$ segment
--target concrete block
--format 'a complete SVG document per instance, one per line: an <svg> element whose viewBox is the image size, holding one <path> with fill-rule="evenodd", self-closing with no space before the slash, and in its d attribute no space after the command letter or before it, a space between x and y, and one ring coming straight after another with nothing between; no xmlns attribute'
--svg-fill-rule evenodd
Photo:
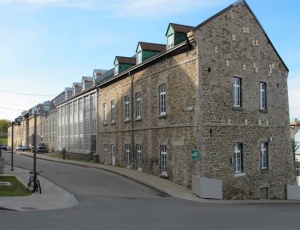
<svg viewBox="0 0 300 230"><path fill-rule="evenodd" d="M289 200L300 200L300 187L296 185L287 185L286 190L286 199Z"/></svg>
<svg viewBox="0 0 300 230"><path fill-rule="evenodd" d="M201 198L220 199L222 199L222 182L221 180L208 178L202 177L195 175L193 175L192 178L192 190L194 194Z"/></svg>

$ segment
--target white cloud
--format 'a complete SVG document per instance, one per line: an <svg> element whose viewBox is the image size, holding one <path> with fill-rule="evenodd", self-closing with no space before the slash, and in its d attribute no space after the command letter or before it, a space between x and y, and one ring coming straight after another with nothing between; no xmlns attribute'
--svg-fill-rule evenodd
<svg viewBox="0 0 300 230"><path fill-rule="evenodd" d="M26 6L33 7L46 7L50 6L61 7L73 7L91 10L97 10L102 11L108 15L119 17L159 17L174 14L182 13L202 9L212 8L232 3L232 0L216 0L212 1L202 0L186 0L183 4L182 0L142 0L138 1L134 0L113 0L109 1L103 0L0 0L0 4L10 4Z"/></svg>

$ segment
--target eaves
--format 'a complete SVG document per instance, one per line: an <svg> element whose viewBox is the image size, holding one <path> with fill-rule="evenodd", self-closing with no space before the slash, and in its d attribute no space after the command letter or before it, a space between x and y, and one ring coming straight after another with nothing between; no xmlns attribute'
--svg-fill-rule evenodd
<svg viewBox="0 0 300 230"><path fill-rule="evenodd" d="M96 86L92 86L87 89L84 89L86 90L80 92L69 98L68 98L65 100L56 105L56 109L57 108L77 98L78 97L79 97L89 92L97 89L97 87Z"/></svg>
<svg viewBox="0 0 300 230"><path fill-rule="evenodd" d="M137 72L159 61L164 58L176 55L176 54L184 52L190 49L191 47L188 41L184 41L170 49L160 53L146 60L139 64L129 68L114 76L98 84L98 88L104 87L127 76L129 76L133 73Z"/></svg>

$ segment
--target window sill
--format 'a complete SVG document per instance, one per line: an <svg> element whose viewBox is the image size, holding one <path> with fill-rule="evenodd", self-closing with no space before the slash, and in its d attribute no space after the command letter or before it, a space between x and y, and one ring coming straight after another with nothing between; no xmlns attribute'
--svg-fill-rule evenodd
<svg viewBox="0 0 300 230"><path fill-rule="evenodd" d="M135 118L135 121L141 121L142 120L141 116L139 116Z"/></svg>
<svg viewBox="0 0 300 230"><path fill-rule="evenodd" d="M124 123L128 123L130 120L131 119L127 118L124 120Z"/></svg>
<svg viewBox="0 0 300 230"><path fill-rule="evenodd" d="M114 119L112 122L111 120L111 125L114 125L115 123Z"/></svg>
<svg viewBox="0 0 300 230"><path fill-rule="evenodd" d="M269 171L269 169L260 169L261 173L268 173Z"/></svg>
<svg viewBox="0 0 300 230"><path fill-rule="evenodd" d="M241 172L240 173L236 173L235 172L234 177L241 177L246 175L246 174Z"/></svg>
<svg viewBox="0 0 300 230"><path fill-rule="evenodd" d="M103 126L107 126L107 122L105 122L104 121Z"/></svg>
<svg viewBox="0 0 300 230"><path fill-rule="evenodd" d="M162 172L160 176L160 177L164 178L168 178L169 177L167 172Z"/></svg>
<svg viewBox="0 0 300 230"><path fill-rule="evenodd" d="M266 113L268 113L268 110L266 109L259 109L259 112Z"/></svg>
<svg viewBox="0 0 300 230"><path fill-rule="evenodd" d="M159 118L166 118L167 117L167 113L160 113Z"/></svg>
<svg viewBox="0 0 300 230"><path fill-rule="evenodd" d="M243 111L243 108L241 107L237 107L233 106L232 109L232 110L237 111Z"/></svg>
<svg viewBox="0 0 300 230"><path fill-rule="evenodd" d="M137 171L142 172L142 168L138 168Z"/></svg>

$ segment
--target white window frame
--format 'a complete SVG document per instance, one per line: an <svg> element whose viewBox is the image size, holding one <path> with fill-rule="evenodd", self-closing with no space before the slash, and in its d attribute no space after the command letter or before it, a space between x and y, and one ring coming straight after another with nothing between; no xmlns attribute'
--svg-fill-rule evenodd
<svg viewBox="0 0 300 230"><path fill-rule="evenodd" d="M161 162L160 160L161 166L161 175L166 176L168 176L167 170L168 168L167 153L167 149L166 145L162 145L160 146L160 150Z"/></svg>
<svg viewBox="0 0 300 230"><path fill-rule="evenodd" d="M103 118L104 124L107 124L107 104L105 103L103 103Z"/></svg>
<svg viewBox="0 0 300 230"><path fill-rule="evenodd" d="M136 64L138 64L142 63L142 51L139 51L136 55Z"/></svg>
<svg viewBox="0 0 300 230"><path fill-rule="evenodd" d="M112 100L111 103L111 123L114 124L115 123L116 115L116 105L114 100Z"/></svg>
<svg viewBox="0 0 300 230"><path fill-rule="evenodd" d="M233 158L234 164L234 172L235 174L242 173L243 173L243 144L241 142L237 142L234 146L234 154L233 156L234 160Z"/></svg>
<svg viewBox="0 0 300 230"><path fill-rule="evenodd" d="M128 95L126 96L124 96L124 122L128 122L130 119L129 114L130 116L130 100Z"/></svg>
<svg viewBox="0 0 300 230"><path fill-rule="evenodd" d="M167 39L167 48L169 49L173 47L174 47L174 36L175 38L174 34L172 34L168 36Z"/></svg>
<svg viewBox="0 0 300 230"><path fill-rule="evenodd" d="M142 146L141 144L137 144L136 146L137 154L137 161L138 171L142 171Z"/></svg>
<svg viewBox="0 0 300 230"><path fill-rule="evenodd" d="M241 88L241 78L237 77L234 77L233 88L233 106L236 107L241 107L242 105Z"/></svg>
<svg viewBox="0 0 300 230"><path fill-rule="evenodd" d="M268 169L268 163L269 155L269 151L268 142L261 142L260 147L260 168L261 170L265 170Z"/></svg>
<svg viewBox="0 0 300 230"><path fill-rule="evenodd" d="M136 118L137 120L141 119L141 94L142 93L138 92L135 94L136 108Z"/></svg>
<svg viewBox="0 0 300 230"><path fill-rule="evenodd" d="M266 96L267 86L265 82L260 82L259 85L259 108L262 110L266 110L267 108L267 103Z"/></svg>
<svg viewBox="0 0 300 230"><path fill-rule="evenodd" d="M119 65L118 64L114 66L114 75L117 75L119 72Z"/></svg>
<svg viewBox="0 0 300 230"><path fill-rule="evenodd" d="M125 144L125 162L126 168L130 168L130 144Z"/></svg>
<svg viewBox="0 0 300 230"><path fill-rule="evenodd" d="M160 85L159 88L159 112L160 116L165 116L166 114L166 85L164 84L165 85Z"/></svg>

